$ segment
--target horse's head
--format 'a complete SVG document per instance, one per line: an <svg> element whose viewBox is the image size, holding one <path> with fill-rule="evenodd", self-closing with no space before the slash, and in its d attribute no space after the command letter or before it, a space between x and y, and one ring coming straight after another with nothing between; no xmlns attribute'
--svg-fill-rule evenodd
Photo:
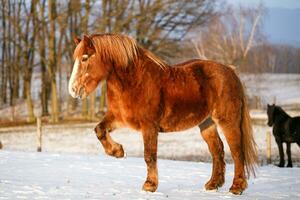
<svg viewBox="0 0 300 200"><path fill-rule="evenodd" d="M276 108L275 104L271 105L268 104L267 107L268 122L267 124L270 126L272 126L274 122L274 116L275 106Z"/></svg>
<svg viewBox="0 0 300 200"><path fill-rule="evenodd" d="M84 36L82 40L78 38L75 39L76 47L74 53L74 59L75 61L73 69L69 82L69 92L72 97L85 98L89 93L93 91L101 80L106 79L111 72L115 69L120 69L124 70L134 66L137 62L139 56L143 54L163 69L167 66L159 59L151 53L139 47L135 40L127 36L119 34L97 34L90 37Z"/></svg>
<svg viewBox="0 0 300 200"><path fill-rule="evenodd" d="M85 35L82 40L79 38L75 38L74 40L77 45L74 52L74 58L75 62L73 68L68 87L70 95L74 98L84 98L88 96L97 86L100 81L106 78L108 74L108 70L106 68L104 63L102 63L101 58L97 55L97 51L93 43L92 39Z"/></svg>

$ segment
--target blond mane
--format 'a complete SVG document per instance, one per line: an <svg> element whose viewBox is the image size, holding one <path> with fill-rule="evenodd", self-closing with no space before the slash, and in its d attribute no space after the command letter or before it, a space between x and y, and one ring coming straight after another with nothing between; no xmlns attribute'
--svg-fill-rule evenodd
<svg viewBox="0 0 300 200"><path fill-rule="evenodd" d="M97 53L105 60L113 61L118 66L126 67L135 62L141 52L144 52L145 57L146 56L162 68L164 69L167 65L164 62L149 51L144 49L137 44L136 40L127 36L120 34L96 34L89 36L92 40ZM83 54L83 45L79 46L81 43L75 48L74 57L78 56Z"/></svg>

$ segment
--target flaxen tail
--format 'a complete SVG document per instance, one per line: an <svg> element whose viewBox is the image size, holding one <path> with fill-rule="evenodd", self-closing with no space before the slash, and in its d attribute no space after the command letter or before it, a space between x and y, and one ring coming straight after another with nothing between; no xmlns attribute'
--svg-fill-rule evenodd
<svg viewBox="0 0 300 200"><path fill-rule="evenodd" d="M243 100L241 121L242 141L242 148L244 156L244 161L246 173L246 176L249 178L251 174L255 177L258 160L256 145L253 135L253 131L252 130L250 114L249 114L246 96L247 95L243 94Z"/></svg>

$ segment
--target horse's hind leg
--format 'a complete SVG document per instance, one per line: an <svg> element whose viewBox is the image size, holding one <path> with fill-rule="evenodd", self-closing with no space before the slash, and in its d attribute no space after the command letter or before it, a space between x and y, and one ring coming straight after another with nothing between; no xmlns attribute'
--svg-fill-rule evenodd
<svg viewBox="0 0 300 200"><path fill-rule="evenodd" d="M241 194L247 187L247 183L245 175L244 164L244 156L242 150L242 145L240 125L238 118L236 118L236 119L233 123L226 121L220 122L218 123L221 127L223 131L229 146L234 163L234 176L233 183L230 189L230 192L234 194Z"/></svg>
<svg viewBox="0 0 300 200"><path fill-rule="evenodd" d="M110 132L114 130L113 121L114 117L110 115L106 115L102 121L94 128L95 132L98 139L101 143L106 153L111 156L118 158L124 157L124 151L122 145L119 144L113 141L110 135Z"/></svg>
<svg viewBox="0 0 300 200"><path fill-rule="evenodd" d="M210 179L205 185L205 189L208 190L213 190L217 189L223 185L225 180L224 176L225 172L224 151L223 144L218 134L216 126L211 120L212 119L205 120L211 123L208 123L205 122L199 126L201 130L201 134L206 143L207 143L208 147L213 159L213 165L212 174Z"/></svg>
<svg viewBox="0 0 300 200"><path fill-rule="evenodd" d="M287 146L286 151L288 158L288 162L287 167L293 167L292 163L291 152L291 144L287 142L286 144Z"/></svg>

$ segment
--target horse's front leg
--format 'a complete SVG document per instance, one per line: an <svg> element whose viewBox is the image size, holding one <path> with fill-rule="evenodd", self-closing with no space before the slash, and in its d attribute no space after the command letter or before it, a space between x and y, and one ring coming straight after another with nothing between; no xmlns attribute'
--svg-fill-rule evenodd
<svg viewBox="0 0 300 200"><path fill-rule="evenodd" d="M143 138L144 144L144 159L147 165L147 178L143 186L143 190L153 192L155 192L158 186L158 182L157 161L157 144L158 132L152 127L144 127L142 131Z"/></svg>
<svg viewBox="0 0 300 200"><path fill-rule="evenodd" d="M98 139L101 143L107 155L114 156L114 157L119 158L124 157L124 151L122 145L119 144L113 141L110 135L110 131L111 132L115 129L114 124L114 117L111 115L106 115L102 121L94 128L95 132Z"/></svg>
<svg viewBox="0 0 300 200"><path fill-rule="evenodd" d="M279 162L278 167L284 167L285 162L284 157L283 145L281 140L277 138L276 137L276 142L278 146L280 159L280 164Z"/></svg>

